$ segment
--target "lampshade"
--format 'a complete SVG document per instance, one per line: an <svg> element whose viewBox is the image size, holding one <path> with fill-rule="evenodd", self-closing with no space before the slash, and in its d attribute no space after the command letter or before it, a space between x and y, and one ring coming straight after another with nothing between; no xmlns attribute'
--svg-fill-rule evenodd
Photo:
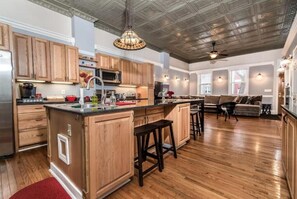
<svg viewBox="0 0 297 199"><path fill-rule="evenodd" d="M146 45L145 41L136 34L132 29L132 27L128 27L128 29L123 33L121 37L115 40L113 44L114 44L115 47L125 50L138 50L142 49L146 47Z"/></svg>
<svg viewBox="0 0 297 199"><path fill-rule="evenodd" d="M209 54L211 59L215 59L218 55L218 53L216 52L212 52Z"/></svg>
<svg viewBox="0 0 297 199"><path fill-rule="evenodd" d="M126 12L125 10L126 16L126 28L124 32L121 36L121 37L117 39L113 42L114 46L120 49L127 50L138 50L142 49L146 47L146 42L141 38L132 30L133 18L132 0L126 0Z"/></svg>

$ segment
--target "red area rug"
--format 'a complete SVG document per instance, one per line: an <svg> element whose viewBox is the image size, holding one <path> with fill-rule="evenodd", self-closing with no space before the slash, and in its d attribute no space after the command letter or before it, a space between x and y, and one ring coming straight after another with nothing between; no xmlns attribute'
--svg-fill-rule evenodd
<svg viewBox="0 0 297 199"><path fill-rule="evenodd" d="M59 183L55 178L51 177L28 186L14 194L10 199L71 199L71 198Z"/></svg>

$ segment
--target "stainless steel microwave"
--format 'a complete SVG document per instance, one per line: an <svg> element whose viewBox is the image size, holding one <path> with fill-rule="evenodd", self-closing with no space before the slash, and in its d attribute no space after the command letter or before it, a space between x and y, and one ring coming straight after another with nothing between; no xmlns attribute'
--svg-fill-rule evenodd
<svg viewBox="0 0 297 199"><path fill-rule="evenodd" d="M110 70L102 69L97 69L96 72L96 76L100 77L101 79L102 77L103 82L107 84L121 84L121 72L119 71ZM98 84L100 84L100 82L98 81L95 82Z"/></svg>

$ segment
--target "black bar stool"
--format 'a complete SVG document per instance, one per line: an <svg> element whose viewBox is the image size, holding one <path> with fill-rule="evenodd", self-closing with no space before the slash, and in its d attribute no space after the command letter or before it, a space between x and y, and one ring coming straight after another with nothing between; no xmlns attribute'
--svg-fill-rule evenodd
<svg viewBox="0 0 297 199"><path fill-rule="evenodd" d="M158 167L160 172L162 172L162 168L161 155L159 151L156 129L157 128L153 125L149 124L134 128L134 135L136 136L137 140L138 157L136 159L135 157L135 162L134 167L138 169L138 173L139 173L138 177L139 181L139 186L143 187L143 176L155 168ZM146 159L147 155L148 156L157 160L157 163L154 164L150 167L144 171L143 172L142 164ZM148 153L148 149L152 147L148 147L149 140L151 133L153 133L154 141L154 145L151 146L155 146L156 155L152 153Z"/></svg>
<svg viewBox="0 0 297 199"><path fill-rule="evenodd" d="M198 106L194 106L196 105L192 106L191 107L190 113L191 119L191 131L193 132L192 136L193 135L194 140L196 140L196 134L201 135L200 124L201 111Z"/></svg>
<svg viewBox="0 0 297 199"><path fill-rule="evenodd" d="M155 126L156 129L158 129L158 138L159 150L161 153L161 161L162 169L164 169L164 162L163 155L170 151L172 151L174 155L175 158L177 158L177 154L176 149L174 137L173 126L172 128L173 121L169 120L161 119L163 120L160 120L149 124ZM168 147L163 145L162 136L162 129L168 127L169 127L170 133L170 135L172 146ZM164 149L166 150L163 150Z"/></svg>

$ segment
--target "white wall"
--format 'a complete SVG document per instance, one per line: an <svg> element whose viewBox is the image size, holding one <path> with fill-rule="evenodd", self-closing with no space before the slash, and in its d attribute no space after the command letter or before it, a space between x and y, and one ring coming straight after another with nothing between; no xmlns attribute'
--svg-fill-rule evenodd
<svg viewBox="0 0 297 199"><path fill-rule="evenodd" d="M50 34L54 37L58 37L65 40L73 38L72 37L71 22L71 18L48 9L33 3L26 0L0 0L0 21L11 25L18 28L23 28L29 31L32 30L46 33Z"/></svg>
<svg viewBox="0 0 297 199"><path fill-rule="evenodd" d="M170 66L176 67L181 69L188 70L189 70L189 64L185 62L175 58L171 57L170 58L169 63L170 61Z"/></svg>

